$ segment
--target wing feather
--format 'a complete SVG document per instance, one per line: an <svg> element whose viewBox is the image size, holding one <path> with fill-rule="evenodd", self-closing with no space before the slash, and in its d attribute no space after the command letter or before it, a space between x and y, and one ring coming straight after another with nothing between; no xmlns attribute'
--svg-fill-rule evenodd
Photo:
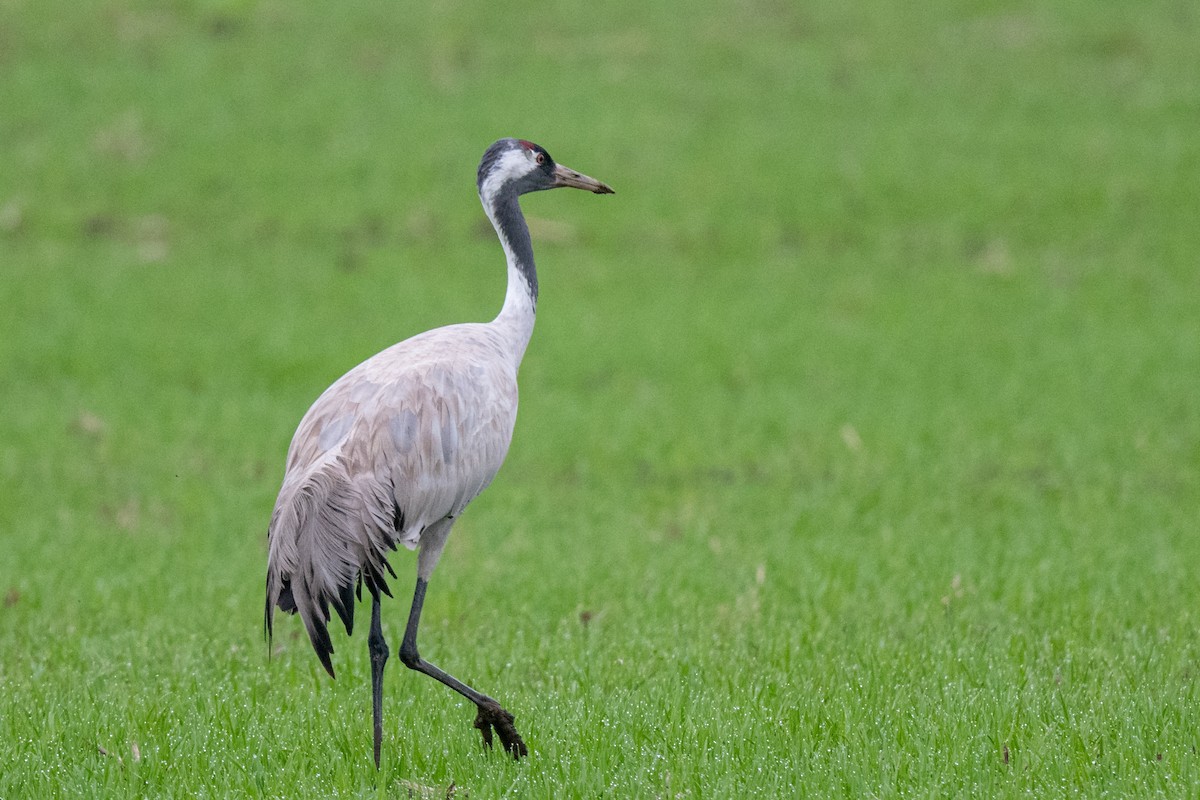
<svg viewBox="0 0 1200 800"><path fill-rule="evenodd" d="M353 630L353 587L363 581L371 592L389 593L384 573L396 577L386 555L400 544L416 549L427 526L454 517L491 482L507 453L517 412L516 365L504 356L504 348L483 324L442 328L391 347L352 370L327 389L303 418L289 447L287 469L270 524L265 625L270 637L275 607L300 614L319 659L332 676L332 647L327 628L331 604L349 633Z"/></svg>

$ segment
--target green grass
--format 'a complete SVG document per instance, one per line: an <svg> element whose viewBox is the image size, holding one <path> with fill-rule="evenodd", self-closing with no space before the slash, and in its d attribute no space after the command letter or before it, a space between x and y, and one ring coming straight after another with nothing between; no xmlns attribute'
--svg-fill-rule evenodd
<svg viewBox="0 0 1200 800"><path fill-rule="evenodd" d="M422 10L368 2L6 2L0 17L0 797L394 797L599 797L1189 796L1200 781L1200 537L1200 14L1193 2L816 2L441 4ZM514 710L532 756L520 764L481 750L464 701L395 662L387 674L383 771L371 766L366 639L335 636L337 682L326 679L294 619L284 619L270 662L260 633L266 526L293 426L323 387L363 357L429 326L493 316L503 295L502 258L472 189L483 147L503 134L525 136L618 190L613 198L558 192L526 198L542 275L541 316L522 371L522 414L506 468L460 522L430 589L421 652ZM402 575L384 627L395 644L406 614L414 560L400 553Z"/></svg>

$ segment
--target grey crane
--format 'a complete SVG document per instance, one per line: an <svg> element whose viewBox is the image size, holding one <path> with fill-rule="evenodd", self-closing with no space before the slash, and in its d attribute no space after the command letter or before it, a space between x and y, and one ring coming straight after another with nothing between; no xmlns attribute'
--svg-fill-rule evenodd
<svg viewBox="0 0 1200 800"><path fill-rule="evenodd" d="M331 385L303 416L290 444L283 481L269 525L265 628L270 643L275 608L300 615L317 656L331 677L330 605L336 611L348 634L352 633L355 599L366 585L372 606L368 646L372 669L372 698L375 767L380 765L383 670L389 655L380 620L381 594L391 595L384 573L397 577L386 556L400 544L418 551L415 591L399 654L405 666L432 677L470 700L479 709L475 723L490 748L493 728L507 752L518 759L528 751L514 724L514 716L494 701L419 656L416 638L428 583L458 515L493 480L509 449L517 412L517 372L534 327L538 286L529 232L517 199L523 193L568 186L601 194L614 193L607 185L556 163L542 146L512 138L496 141L485 151L477 172L478 195L499 238L507 259L507 290L501 311L492 322L448 325L413 336L362 362Z"/></svg>

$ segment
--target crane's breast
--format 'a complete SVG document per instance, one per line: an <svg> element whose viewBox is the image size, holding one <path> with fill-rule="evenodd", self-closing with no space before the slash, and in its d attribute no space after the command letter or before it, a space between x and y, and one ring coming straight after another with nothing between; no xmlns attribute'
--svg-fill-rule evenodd
<svg viewBox="0 0 1200 800"><path fill-rule="evenodd" d="M453 365L432 364L420 369L409 369L402 379L378 392L379 407L363 415L372 429L372 460L375 473L387 476L406 522L401 541L414 544L422 527L444 517L456 515L493 480L507 453L516 420L517 396L515 376L500 367L483 364Z"/></svg>
<svg viewBox="0 0 1200 800"><path fill-rule="evenodd" d="M414 473L473 473L481 469L497 470L510 443L516 416L517 398L515 377L501 369L480 364L455 369L440 365L432 365L411 375L400 385L389 387L380 396L389 407L385 412L389 444L400 462L413 460Z"/></svg>

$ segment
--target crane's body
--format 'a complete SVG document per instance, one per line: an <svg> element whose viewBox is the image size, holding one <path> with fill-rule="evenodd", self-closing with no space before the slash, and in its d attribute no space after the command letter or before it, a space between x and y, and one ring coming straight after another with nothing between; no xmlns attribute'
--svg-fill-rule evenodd
<svg viewBox="0 0 1200 800"><path fill-rule="evenodd" d="M280 573L294 576L303 560L313 564L308 580L290 578L286 585L314 640L318 655L330 671L328 637L322 626L329 613L318 606L325 597L345 620L353 620L353 603L341 604L341 598L360 576L384 587L386 554L396 546L421 547L429 568L420 576L428 580L442 542L430 541L494 478L507 452L515 423L517 403L517 367L498 336L487 325L458 325L431 331L399 343L357 366L327 389L305 415L289 447L286 476L277 501L271 529L297 530L296 537L272 537L270 559Z"/></svg>
<svg viewBox="0 0 1200 800"><path fill-rule="evenodd" d="M525 192L565 185L610 194L606 185L555 164L542 148L522 140L497 141L485 154L477 175L480 197L504 248L508 264L508 287L503 308L493 322L456 324L428 331L398 343L358 365L332 384L304 415L289 447L284 478L270 523L265 625L270 636L275 608L300 615L319 659L331 676L333 648L327 628L331 606L352 633L355 595L365 584L372 599L372 623L368 640L372 659L376 767L380 756L382 673L389 654L380 623L380 594L390 595L386 576L396 576L386 556L399 545L419 550L416 589L400 655L405 665L434 677L470 699L480 709L476 723L489 745L493 726L507 750L517 758L527 753L510 715L495 702L420 658L415 641L426 588L457 516L492 481L507 454L517 414L517 372L533 329L538 289L529 235L516 198Z"/></svg>

